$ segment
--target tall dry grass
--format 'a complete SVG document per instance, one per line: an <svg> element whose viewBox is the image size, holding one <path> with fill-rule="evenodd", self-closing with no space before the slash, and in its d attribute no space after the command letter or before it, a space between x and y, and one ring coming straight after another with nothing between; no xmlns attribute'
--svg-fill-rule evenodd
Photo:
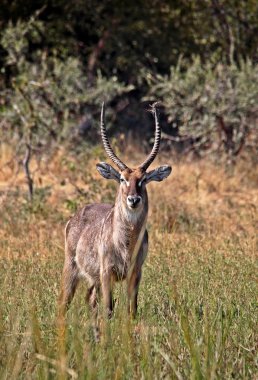
<svg viewBox="0 0 258 380"><path fill-rule="evenodd" d="M230 173L219 167L208 162L195 162L173 163L166 157L160 157L160 163L172 163L173 173L165 182L149 185L150 211L148 226L150 237L149 255L146 262L140 291L139 316L135 322L128 320L125 311L125 294L123 286L118 286L116 292L116 308L114 318L108 322L100 318L101 339L99 344L94 341L91 318L84 302L86 288L81 284L68 315L61 335L56 310L63 259L63 229L68 216L84 203L103 200L114 201L116 184L100 179L94 167L100 151L84 156L82 152L76 155L59 152L39 164L31 163L36 191L33 203L29 203L26 198L26 185L22 172L18 172L16 162L10 162L12 151L1 152L0 192L1 211L0 246L1 265L0 270L1 286L0 301L0 376L5 379L27 378L133 379L171 379L254 379L257 373L255 358L257 339L255 325L257 320L255 295L257 288L255 283L256 267L256 212L258 192L254 168L240 162ZM128 161L138 162L143 157L127 155Z"/></svg>

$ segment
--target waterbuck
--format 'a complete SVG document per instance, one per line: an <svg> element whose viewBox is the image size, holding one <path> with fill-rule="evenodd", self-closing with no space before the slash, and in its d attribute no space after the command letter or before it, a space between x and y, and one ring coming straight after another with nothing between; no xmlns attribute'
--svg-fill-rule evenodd
<svg viewBox="0 0 258 380"><path fill-rule="evenodd" d="M148 172L146 171L157 155L160 143L161 132L155 103L152 107L155 119L155 141L151 152L145 161L135 169L129 168L117 157L112 148L107 137L105 125L105 104L103 103L101 113L101 121L100 125L102 141L107 155L118 167L118 171L108 164L103 162L97 164L97 170L104 178L115 180L119 184L115 205L105 204L94 204L86 205L68 221L65 231L65 260L63 272L60 303L63 308L69 305L74 295L78 282L82 278L86 280L88 287L86 300L94 311L97 305L99 292L102 291L104 308L111 317L113 307L112 290L114 282L127 279L128 305L128 311L134 317L137 311L137 298L143 263L147 255L148 243L148 234L146 228L146 223L148 211L148 199L146 185L152 181L161 181L171 174L171 167L166 164Z"/></svg>

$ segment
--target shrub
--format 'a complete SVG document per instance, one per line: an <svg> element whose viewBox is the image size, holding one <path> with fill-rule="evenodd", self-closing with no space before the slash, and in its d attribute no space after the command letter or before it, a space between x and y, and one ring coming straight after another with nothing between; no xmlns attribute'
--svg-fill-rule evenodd
<svg viewBox="0 0 258 380"><path fill-rule="evenodd" d="M19 22L15 25L10 23L2 35L1 44L5 51L6 56L3 71L11 72L9 86L2 89L2 95L5 100L0 112L5 116L5 123L9 130L16 131L20 136L25 137L32 143L38 141L42 144L50 137L56 137L69 133L69 127L74 119L85 112L86 107L99 107L105 97L111 100L118 95L131 89L131 87L120 84L115 76L108 79L104 78L99 72L94 84L89 86L80 61L76 58L67 56L55 50L50 51L38 49L34 51L33 55L29 54L30 43L40 43L41 36L44 35L44 24L33 17L28 23Z"/></svg>
<svg viewBox="0 0 258 380"><path fill-rule="evenodd" d="M202 65L199 58L195 58L192 64L183 70L184 61L180 60L177 66L171 68L170 75L164 76L151 77L152 85L149 95L162 99L170 120L179 132L179 140L184 142L200 155L213 153L225 155L230 161L239 154L243 147L254 149L257 145L256 120L258 116L257 100L258 96L258 65L252 64L249 60L241 61L239 67L235 64L227 65L219 63L214 66L210 63Z"/></svg>
<svg viewBox="0 0 258 380"><path fill-rule="evenodd" d="M94 83L89 84L83 70L83 66L79 59L69 56L63 51L40 49L33 49L33 55L30 49L31 44L39 46L44 35L45 25L34 17L27 22L18 22L14 26L11 22L2 34L0 44L5 53L5 63L2 69L5 79L9 77L8 84L2 81L1 96L3 100L0 109L0 113L3 118L0 134L0 140L14 144L19 142L16 154L19 160L25 153L24 165L29 187L33 185L30 177L29 164L31 154L35 153L39 156L56 141L59 145L65 138L73 136L71 127L75 120L90 111L90 124L94 124L94 114L99 115L101 103L106 97L110 102L119 95L130 90L132 86L126 86L119 82L115 76L107 79L99 72Z"/></svg>

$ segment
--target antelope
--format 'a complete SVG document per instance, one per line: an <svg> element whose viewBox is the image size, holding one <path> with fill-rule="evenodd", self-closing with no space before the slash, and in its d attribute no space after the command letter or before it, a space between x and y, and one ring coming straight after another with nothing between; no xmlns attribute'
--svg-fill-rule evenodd
<svg viewBox="0 0 258 380"><path fill-rule="evenodd" d="M107 155L119 169L117 170L105 162L98 163L96 167L101 176L107 179L115 180L119 185L114 205L106 204L90 204L85 206L74 215L68 222L65 229L65 260L62 278L62 283L60 301L61 305L65 310L72 300L78 283L81 278L85 279L88 286L86 299L91 309L96 310L100 291L102 292L103 304L108 316L112 315L113 306L112 291L115 282L127 279L128 311L131 316L136 317L138 291L142 273L142 266L146 258L148 247L148 234L146 228L146 223L148 211L148 199L146 185L152 181L161 181L170 175L172 168L166 164L148 172L146 171L157 155L160 146L161 130L158 119L156 103L152 107L155 119L155 135L154 144L151 152L144 162L134 169L130 168L119 159L112 149L107 136L105 124L105 106L103 102L101 111L100 128L103 145Z"/></svg>

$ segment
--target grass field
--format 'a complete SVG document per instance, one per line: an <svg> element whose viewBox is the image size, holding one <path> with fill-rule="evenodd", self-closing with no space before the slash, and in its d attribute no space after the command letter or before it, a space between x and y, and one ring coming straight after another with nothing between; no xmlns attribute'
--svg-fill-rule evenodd
<svg viewBox="0 0 258 380"><path fill-rule="evenodd" d="M253 168L240 163L230 174L207 162L173 164L173 173L166 182L149 185L150 210L148 228L150 235L150 248L143 275L139 297L139 315L135 321L128 320L126 313L124 286L118 286L116 290L116 307L114 317L108 322L100 317L100 342L96 343L93 337L92 322L84 301L86 290L83 284L79 287L64 326L57 319L57 304L63 260L63 229L70 214L81 205L94 201L110 201L114 199L116 185L100 178L94 168L95 159L64 155L60 153L47 162L43 162L38 170L35 165L34 179L36 192L33 204L26 202L26 189L22 173L18 175L15 165L3 165L0 174L1 219L0 224L0 275L1 281L0 304L0 379L57 379L253 379L257 378L257 335L255 329L257 322L257 286L255 282L257 257L255 216L258 197L257 185ZM2 154L1 162L8 161L8 153ZM163 157L161 163L168 163Z"/></svg>

